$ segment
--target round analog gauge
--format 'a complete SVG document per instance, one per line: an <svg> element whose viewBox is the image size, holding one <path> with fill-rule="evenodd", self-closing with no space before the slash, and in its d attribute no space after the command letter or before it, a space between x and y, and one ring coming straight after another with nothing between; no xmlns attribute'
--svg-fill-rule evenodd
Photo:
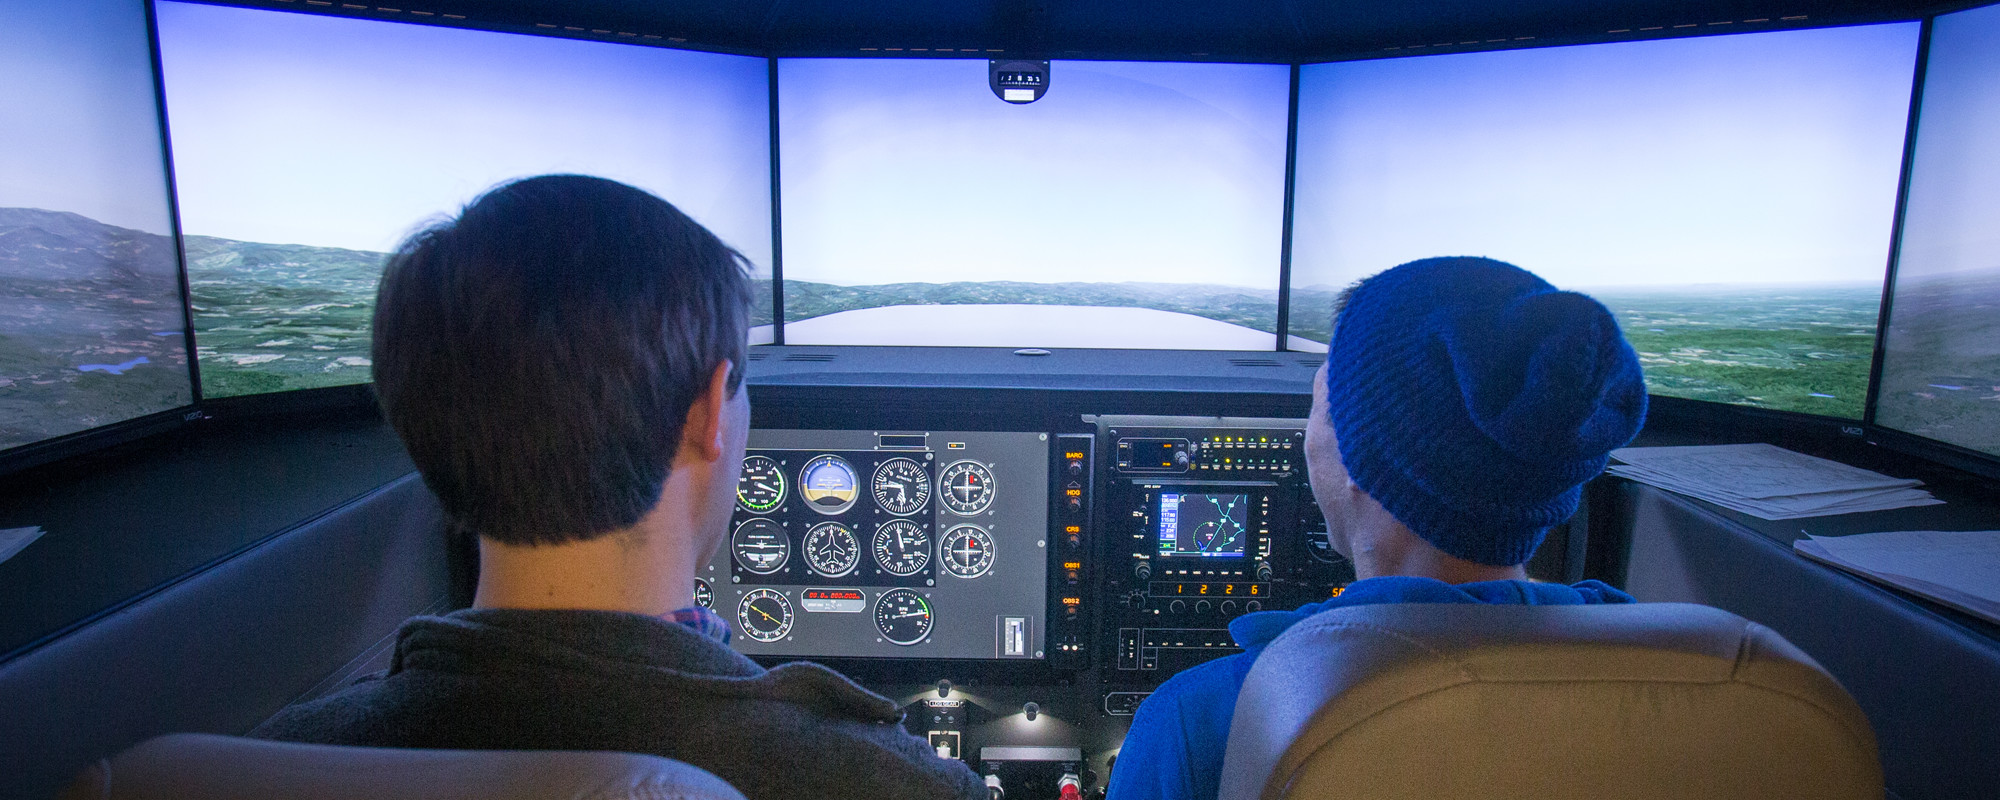
<svg viewBox="0 0 2000 800"><path fill-rule="evenodd" d="M872 551L878 564L885 572L898 576L908 576L923 570L928 564L930 557L931 539L928 532L912 521L898 519L884 524L877 529L872 542Z"/></svg>
<svg viewBox="0 0 2000 800"><path fill-rule="evenodd" d="M751 455L744 459L738 481L736 495L739 506L748 511L760 514L768 513L778 508L785 498L787 486L783 472L776 460L763 455Z"/></svg>
<svg viewBox="0 0 2000 800"><path fill-rule="evenodd" d="M760 575L767 575L782 569L788 560L790 552L790 539L786 532L776 523L764 518L753 518L737 527L732 537L732 553L737 563L744 569Z"/></svg>
<svg viewBox="0 0 2000 800"><path fill-rule="evenodd" d="M873 472L872 493L875 501L884 509L895 515L910 515L922 510L927 504L931 495L931 480L927 469L912 459L899 457L882 462Z"/></svg>
<svg viewBox="0 0 2000 800"><path fill-rule="evenodd" d="M882 593L874 607L875 621L879 631L886 640L898 645L915 645L927 637L933 626L933 613L929 601L915 590L899 588Z"/></svg>
<svg viewBox="0 0 2000 800"><path fill-rule="evenodd" d="M942 565L947 572L961 578L976 578L986 573L992 566L994 559L993 540L987 531L977 526L968 524L955 527L946 532L942 540L940 558Z"/></svg>
<svg viewBox="0 0 2000 800"><path fill-rule="evenodd" d="M737 616L745 634L756 641L771 642L785 637L791 629L794 619L792 605L783 593L768 588L757 588L745 594L739 604Z"/></svg>
<svg viewBox="0 0 2000 800"><path fill-rule="evenodd" d="M804 542L804 553L808 566L815 572L826 577L841 577L853 571L859 563L861 550L858 540L854 533L839 522L825 522L814 526L807 533Z"/></svg>
<svg viewBox="0 0 2000 800"><path fill-rule="evenodd" d="M693 593L693 600L695 604L703 608L713 608L713 592L709 583L701 578L696 578Z"/></svg>
<svg viewBox="0 0 2000 800"><path fill-rule="evenodd" d="M993 481L991 473L984 465L969 460L956 462L946 467L940 474L941 492L941 501L947 509L960 516L972 516L983 512L990 506L993 495Z"/></svg>
<svg viewBox="0 0 2000 800"><path fill-rule="evenodd" d="M820 455L808 461L802 469L799 490L807 505L817 512L830 515L845 512L854 505L858 496L858 478L852 466L842 457L831 455Z"/></svg>

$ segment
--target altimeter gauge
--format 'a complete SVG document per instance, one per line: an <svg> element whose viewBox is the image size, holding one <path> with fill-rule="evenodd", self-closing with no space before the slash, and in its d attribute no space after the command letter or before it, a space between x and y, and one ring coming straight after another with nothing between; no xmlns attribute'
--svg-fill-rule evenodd
<svg viewBox="0 0 2000 800"><path fill-rule="evenodd" d="M737 616L745 635L759 642L771 642L785 637L790 631L794 620L792 604L781 592L767 588L757 588L745 594L739 604Z"/></svg>
<svg viewBox="0 0 2000 800"><path fill-rule="evenodd" d="M993 564L995 556L993 540L987 531L975 525L963 524L952 528L942 538L940 548L940 562L947 573L960 578L976 578L986 574Z"/></svg>
<svg viewBox="0 0 2000 800"><path fill-rule="evenodd" d="M993 478L986 466L974 461L966 460L953 463L944 468L939 477L941 502L949 511L962 516L973 516L984 512L991 504L993 497Z"/></svg>
<svg viewBox="0 0 2000 800"><path fill-rule="evenodd" d="M932 541L929 532L915 522L898 519L885 523L876 529L872 542L872 552L877 563L883 571L896 576L909 576L921 571L929 564Z"/></svg>
<svg viewBox="0 0 2000 800"><path fill-rule="evenodd" d="M926 467L911 459L898 457L882 462L874 471L871 485L872 495L879 506L894 515L910 515L922 510L928 504L932 491L930 475Z"/></svg>
<svg viewBox="0 0 2000 800"><path fill-rule="evenodd" d="M787 484L783 471L775 459L760 455L750 455L744 459L737 484L736 495L739 506L748 511L760 514L768 513L778 508L784 501L787 491Z"/></svg>
<svg viewBox="0 0 2000 800"><path fill-rule="evenodd" d="M744 570L761 575L769 575L782 569L788 560L791 548L789 536L785 530L773 521L763 518L753 518L738 526L732 536L731 548L734 559Z"/></svg>
<svg viewBox="0 0 2000 800"><path fill-rule="evenodd" d="M883 593L876 602L874 610L876 626L884 639L894 644L907 646L922 642L929 635L934 623L933 612L929 601L914 589L897 588Z"/></svg>
<svg viewBox="0 0 2000 800"><path fill-rule="evenodd" d="M851 573L859 563L861 549L858 539L850 529L838 522L824 522L810 528L804 540L803 547L808 566L817 574L827 577L840 577Z"/></svg>

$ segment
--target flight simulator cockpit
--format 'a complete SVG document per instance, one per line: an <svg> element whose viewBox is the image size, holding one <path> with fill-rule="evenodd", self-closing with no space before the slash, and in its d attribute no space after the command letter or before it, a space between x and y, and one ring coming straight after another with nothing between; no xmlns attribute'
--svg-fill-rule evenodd
<svg viewBox="0 0 2000 800"><path fill-rule="evenodd" d="M1525 567L1535 581L1603 580L1640 598L1713 604L1782 632L1838 678L1875 723L1892 797L1974 796L2000 785L2000 707L1976 700L1947 722L1949 688L2000 678L2000 619L1860 580L1794 553L1793 540L1882 530L2000 530L2000 224L2000 5L1808 3L1827 15L1645 9L1594 32L1420 35L1230 51L1093 39L1041 4L979 31L798 35L776 22L755 36L685 9L599 22L556 2L503 10L426 0L388 6L283 0L69 0L0 8L0 505L0 710L0 775L29 775L0 796L47 797L86 762L172 729L234 734L387 664L397 620L467 606L478 567L471 534L442 519L370 394L372 317L383 266L401 240L509 179L552 172L606 176L663 197L742 254L755 287L746 365L752 424L725 538L687 592L730 625L732 648L764 665L815 660L898 702L908 731L1018 797L1101 796L1137 709L1171 675L1241 650L1232 621L1335 598L1357 577L1313 498L1305 423L1343 289L1393 265L1433 256L1490 255L1603 302L1638 355L1653 406L1641 446L1765 442L1921 481L1944 503L1894 514L1761 520L1612 475L1598 478Z"/></svg>

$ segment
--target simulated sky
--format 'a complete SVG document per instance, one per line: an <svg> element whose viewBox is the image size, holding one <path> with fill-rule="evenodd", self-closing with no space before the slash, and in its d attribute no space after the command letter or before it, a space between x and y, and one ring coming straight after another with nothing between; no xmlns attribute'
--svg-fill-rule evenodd
<svg viewBox="0 0 2000 800"><path fill-rule="evenodd" d="M1886 265L1918 35L1917 23L1307 65L1301 75L1294 282L1338 286L1400 263L1429 256L1484 255L1516 263L1563 287L1880 282Z"/></svg>
<svg viewBox="0 0 2000 800"><path fill-rule="evenodd" d="M1276 290L1281 241L1289 78L1286 66L1055 61L1045 97L1029 105L1008 105L990 93L985 59L786 59L779 64L785 277L846 285L963 281L1207 283Z"/></svg>
<svg viewBox="0 0 2000 800"><path fill-rule="evenodd" d="M1898 276L1912 277L1974 269L2000 269L2000 5L1939 17L1933 27L1901 255L1898 265Z"/></svg>
<svg viewBox="0 0 2000 800"><path fill-rule="evenodd" d="M169 233L166 178L143 0L65 0L61 2L0 2L0 206L40 208L81 214L105 223L161 234Z"/></svg>
<svg viewBox="0 0 2000 800"><path fill-rule="evenodd" d="M626 182L664 197L768 271L771 253L767 61L759 58L163 1L157 11L184 231L234 239L386 251L422 222L454 212L482 191L511 178L553 172L588 173Z"/></svg>

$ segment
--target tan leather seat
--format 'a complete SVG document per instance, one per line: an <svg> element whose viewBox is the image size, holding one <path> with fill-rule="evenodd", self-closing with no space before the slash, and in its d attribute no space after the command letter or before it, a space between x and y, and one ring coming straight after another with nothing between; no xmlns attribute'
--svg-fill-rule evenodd
<svg viewBox="0 0 2000 800"><path fill-rule="evenodd" d="M1684 604L1554 607L1399 604L1349 607L1317 615L1284 632L1257 660L1240 695L1225 753L1221 798L1422 798L1573 798L1689 800L1883 798L1883 780L1872 729L1849 695L1807 655L1762 626L1718 609Z"/></svg>
<svg viewBox="0 0 2000 800"><path fill-rule="evenodd" d="M612 752L422 750L295 744L204 734L172 734L151 739L86 769L57 800L417 800L744 800L743 796L716 776L686 763L654 756Z"/></svg>

